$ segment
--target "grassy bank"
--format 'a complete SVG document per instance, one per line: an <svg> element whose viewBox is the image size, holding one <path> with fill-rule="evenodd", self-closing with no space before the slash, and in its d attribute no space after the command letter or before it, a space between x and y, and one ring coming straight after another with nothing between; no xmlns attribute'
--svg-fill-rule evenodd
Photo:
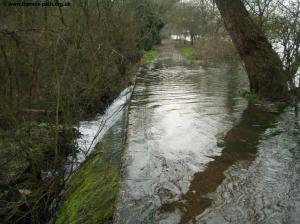
<svg viewBox="0 0 300 224"><path fill-rule="evenodd" d="M231 41L217 36L213 36L208 38L200 38L195 40L193 46L188 44L184 44L181 42L175 42L175 46L193 67L198 67L199 63L216 62L229 62L239 60L237 53Z"/></svg>
<svg viewBox="0 0 300 224"><path fill-rule="evenodd" d="M177 43L176 47L180 52L186 59L191 66L193 67L197 67L198 65L198 63L196 61L195 52L193 47L192 46L182 45L178 45Z"/></svg>
<svg viewBox="0 0 300 224"><path fill-rule="evenodd" d="M155 47L153 48L149 51L145 52L145 53L142 58L141 61L141 65L144 66L149 67L151 65L158 55L159 52L157 48Z"/></svg>
<svg viewBox="0 0 300 224"><path fill-rule="evenodd" d="M195 57L199 60L205 62L230 62L239 60L237 53L233 44L229 39L223 38L219 36L212 36L208 38L201 38L196 40L194 45Z"/></svg>

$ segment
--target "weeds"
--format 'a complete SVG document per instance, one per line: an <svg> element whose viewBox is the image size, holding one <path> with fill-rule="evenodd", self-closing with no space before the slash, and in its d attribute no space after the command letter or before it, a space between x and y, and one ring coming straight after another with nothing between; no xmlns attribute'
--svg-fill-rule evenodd
<svg viewBox="0 0 300 224"><path fill-rule="evenodd" d="M221 37L217 36L212 36L210 37L198 39L196 40L194 45L195 51L195 57L200 60L209 61L209 60L218 61L227 61L238 60L239 58L237 55L236 50L231 41Z"/></svg>
<svg viewBox="0 0 300 224"><path fill-rule="evenodd" d="M253 104L257 104L261 103L261 101L259 97L256 93L249 91L245 90L241 90L243 91L240 91L240 96L244 97L246 99L251 103Z"/></svg>
<svg viewBox="0 0 300 224"><path fill-rule="evenodd" d="M149 51L145 52L145 53L142 59L141 60L141 64L147 66L145 67L149 67L151 65L158 55L158 49L155 47L153 48Z"/></svg>

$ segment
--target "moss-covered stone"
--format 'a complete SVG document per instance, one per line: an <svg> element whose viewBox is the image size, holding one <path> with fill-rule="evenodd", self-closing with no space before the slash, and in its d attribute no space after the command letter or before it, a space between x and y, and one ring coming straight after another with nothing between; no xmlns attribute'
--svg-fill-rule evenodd
<svg viewBox="0 0 300 224"><path fill-rule="evenodd" d="M125 133L124 129L126 116L124 115L124 119L122 119L113 126L104 137L93 153L81 166L68 183L66 189L67 189L56 217L56 224L77 223L99 224L111 221L114 213L115 203L117 197L120 179L121 160L122 156L124 139Z"/></svg>

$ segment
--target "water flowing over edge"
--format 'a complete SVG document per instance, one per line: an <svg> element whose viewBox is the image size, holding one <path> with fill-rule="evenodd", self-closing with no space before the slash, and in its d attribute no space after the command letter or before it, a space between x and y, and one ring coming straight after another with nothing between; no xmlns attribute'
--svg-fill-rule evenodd
<svg viewBox="0 0 300 224"><path fill-rule="evenodd" d="M80 134L79 138L76 139L77 149L76 155L69 155L67 159L67 176L71 175L79 167L81 163L85 161L88 156L92 153L95 147L101 140L105 134L121 117L124 111L125 106L126 106L130 99L133 91L134 86L132 85L123 90L120 94L106 110L104 114L105 115L97 116L94 120L82 121L79 124L78 130Z"/></svg>

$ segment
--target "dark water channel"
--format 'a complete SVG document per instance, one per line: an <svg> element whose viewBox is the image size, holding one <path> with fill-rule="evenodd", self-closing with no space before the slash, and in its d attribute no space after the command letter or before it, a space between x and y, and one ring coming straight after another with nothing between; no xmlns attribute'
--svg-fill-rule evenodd
<svg viewBox="0 0 300 224"><path fill-rule="evenodd" d="M177 51L169 44L162 46L160 55L152 68L138 76L129 109L128 125L124 169L115 219L115 223L126 223L130 224L149 223L171 224L180 223L300 223L300 145L299 118L293 109L289 108L280 115L260 111L240 97L238 91L248 87L246 75L241 67L235 64L229 65L222 64L194 69L188 66Z"/></svg>

